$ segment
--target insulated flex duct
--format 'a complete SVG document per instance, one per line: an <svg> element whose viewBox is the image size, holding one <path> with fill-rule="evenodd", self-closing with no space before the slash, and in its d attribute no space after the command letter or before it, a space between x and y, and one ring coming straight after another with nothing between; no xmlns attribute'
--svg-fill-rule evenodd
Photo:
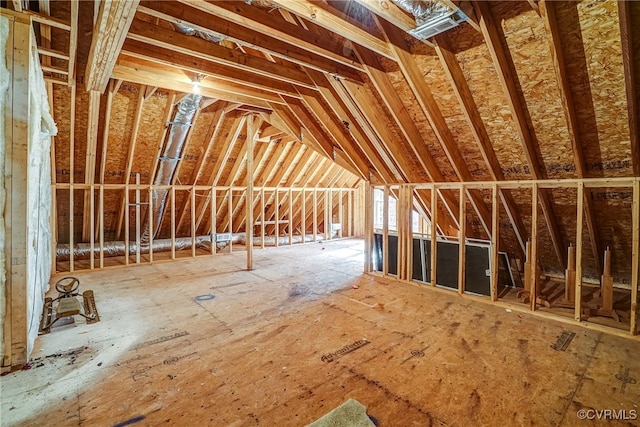
<svg viewBox="0 0 640 427"><path fill-rule="evenodd" d="M202 97L196 94L190 94L183 99L178 105L173 121L169 123L170 127L164 149L158 162L157 170L154 181L154 185L170 185L174 175L183 150L184 144L195 114L200 104ZM141 238L142 243L148 242L151 235L156 236L160 226L162 217L166 208L166 202L169 190L165 189L161 190L153 190L151 196L152 200L153 212L147 213L147 218L144 222ZM149 215L153 216L154 231L149 229Z"/></svg>
<svg viewBox="0 0 640 427"><path fill-rule="evenodd" d="M449 8L435 0L392 0L397 6L410 13L414 16L418 25L422 25L429 20L452 13Z"/></svg>
<svg viewBox="0 0 640 427"><path fill-rule="evenodd" d="M195 36L207 41L213 42L214 43L218 43L224 39L217 34L201 31L196 29L182 23L173 23L173 26L176 31L183 34L191 36Z"/></svg>
<svg viewBox="0 0 640 427"><path fill-rule="evenodd" d="M126 246L124 241L110 241L103 244L103 252L106 257L123 256L126 254ZM89 259L92 250L90 243L78 243L73 246L74 259ZM56 261L68 261L70 258L71 247L67 244L58 244L56 250ZM153 251L154 253L171 251L171 239L159 239L153 241ZM207 250L211 250L211 236L207 235L205 236L196 236L195 241L196 248ZM175 250L181 250L190 249L192 245L192 237L175 238ZM140 254L149 254L150 244L140 244ZM129 249L129 255L134 255L138 251L135 242L130 242ZM240 235L236 234L232 236L233 243L244 241L244 234ZM216 242L218 250L224 248L228 243L228 241ZM94 256L98 257L100 253L100 248L94 245L93 250Z"/></svg>
<svg viewBox="0 0 640 427"><path fill-rule="evenodd" d="M447 5L437 0L392 0L396 5L414 16L416 21L416 28L407 31L408 33L419 39L424 40L428 39L440 33L444 32L457 26L468 19L466 15L458 8L451 8Z"/></svg>
<svg viewBox="0 0 640 427"><path fill-rule="evenodd" d="M126 246L124 241L110 241L103 244L103 252L105 257L125 256L126 252ZM76 243L73 247L74 260L89 259L92 249L90 243ZM67 244L58 244L56 248L56 261L68 261L70 258L71 247ZM171 239L159 239L153 241L153 252L155 253L171 251ZM204 235L202 236L196 236L195 241L196 248L211 251L211 235ZM192 237L183 237L175 239L175 250L186 250L192 247ZM245 233L235 233L230 236L233 243L242 245L246 244L246 237ZM276 236L264 236L264 244L274 246L276 242ZM278 245L287 245L289 242L289 236L278 236ZM229 240L225 240L216 242L217 250L221 250L229 244ZM129 244L129 255L135 255L137 251L137 247L134 241ZM148 243L140 245L140 254L148 254L150 247ZM292 238L292 244L302 243L302 236L295 234ZM100 248L94 245L93 248L94 257L97 258L100 254ZM254 239L254 245L259 245L263 242L259 236ZM309 242L313 240L313 236L307 235L304 242Z"/></svg>

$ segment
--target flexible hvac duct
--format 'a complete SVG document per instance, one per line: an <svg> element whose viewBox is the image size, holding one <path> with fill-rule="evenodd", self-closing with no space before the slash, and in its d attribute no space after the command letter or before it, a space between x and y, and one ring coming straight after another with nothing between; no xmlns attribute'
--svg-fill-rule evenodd
<svg viewBox="0 0 640 427"><path fill-rule="evenodd" d="M125 241L112 241L104 243L103 248L104 255L109 257L118 256L124 256L126 253ZM89 243L78 243L73 246L74 259L89 259L91 251L91 247ZM171 239L159 239L153 241L153 252L166 252L171 251L172 246ZM71 250L68 244L59 244L56 249L56 261L66 261L70 259L70 254ZM196 248L207 250L211 250L211 236L196 236L195 241ZM175 250L183 250L192 248L192 237L175 238ZM130 242L129 247L129 254L133 255L137 253L137 246L135 242ZM233 242L237 243L244 240L244 233L232 235ZM140 253L145 254L149 253L150 244L140 244ZM95 257L99 256L100 252L100 248L94 245L93 252ZM228 241L216 243L218 249L224 248L228 243Z"/></svg>
<svg viewBox="0 0 640 427"><path fill-rule="evenodd" d="M414 16L418 25L421 25L427 21L442 15L450 14L451 12L447 6L440 3L436 0L392 0L397 6L410 13Z"/></svg>
<svg viewBox="0 0 640 427"><path fill-rule="evenodd" d="M174 29L178 32L186 35L199 37L200 38L214 43L218 43L223 40L223 38L213 33L204 32L204 31L197 30L189 26L182 23L173 23Z"/></svg>
<svg viewBox="0 0 640 427"><path fill-rule="evenodd" d="M181 101L178 105L178 110L173 120L170 124L171 127L168 136L167 142L158 163L158 167L154 182L154 185L170 185L178 164L186 138L189 130L192 125L192 121L201 101L202 97L196 94L190 94ZM154 230L149 230L148 212L147 218L144 222L141 238L142 243L147 243L150 239L150 235L156 236L160 226L163 213L166 207L166 201L169 190L166 189L162 190L153 190L151 196L152 200L153 212L150 213L153 217Z"/></svg>
<svg viewBox="0 0 640 427"><path fill-rule="evenodd" d="M126 246L124 241L113 241L103 243L103 254L108 257L123 256L126 254ZM78 243L73 246L74 260L89 259L91 252L91 247L89 243ZM68 244L58 244L56 251L56 261L69 261L71 249ZM153 251L154 253L171 251L171 239L159 239L153 241ZM211 251L211 236L207 235L205 236L197 236L195 239L196 248ZM192 237L175 238L175 250L181 250L190 249L192 245ZM232 243L246 245L246 237L245 233L236 233L232 235ZM271 245L275 246L276 236L265 236L264 241L265 245ZM135 255L137 252L137 247L135 242L131 242L129 246L129 255ZM289 236L279 236L278 241L279 245L287 245L289 241ZM148 244L140 244L140 254L148 254L150 248ZM221 250L228 245L229 241L216 242L217 250ZM302 238L299 234L292 237L292 243L302 243ZM93 249L94 257L100 256L100 249L94 245ZM261 238L254 238L254 245L257 246L262 243ZM305 235L305 242L309 242L313 240L312 235Z"/></svg>

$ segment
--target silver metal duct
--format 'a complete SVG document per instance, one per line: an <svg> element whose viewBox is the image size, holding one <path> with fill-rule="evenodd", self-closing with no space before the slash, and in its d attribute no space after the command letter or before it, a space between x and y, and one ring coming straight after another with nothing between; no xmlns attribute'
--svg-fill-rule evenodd
<svg viewBox="0 0 640 427"><path fill-rule="evenodd" d="M103 244L104 255L108 257L119 256L124 256L126 253L125 241L110 241ZM73 246L74 259L89 259L91 251L91 247L89 243L78 243ZM68 244L59 244L56 249L56 261L66 261L70 259L71 249ZM171 239L159 239L153 241L153 252L166 252L171 251ZM196 236L195 240L196 248L207 250L211 250L211 235L205 236ZM190 249L192 245L192 237L175 238L175 250L181 250ZM141 254L148 254L150 246L148 243L139 245ZM137 247L135 242L130 242L129 249L129 255L135 255L137 251ZM234 234L232 237L234 243L239 242L244 239L244 234ZM228 245L228 241L216 243L218 250L223 248ZM93 251L94 257L98 257L100 253L100 248L94 245Z"/></svg>
<svg viewBox="0 0 640 427"><path fill-rule="evenodd" d="M159 160L157 170L154 181L154 185L170 185L178 164L186 138L189 130L192 125L193 118L200 104L202 97L196 94L190 94L183 99L178 105L178 109L174 118L170 124L171 128L168 134L167 142ZM156 236L159 230L162 217L166 207L166 200L169 192L166 188L165 190L153 190L151 196L152 200L153 212L147 214L147 219L145 220L141 236L141 243L148 243L151 235ZM149 214L153 215L154 230L149 230Z"/></svg>
<svg viewBox="0 0 640 427"><path fill-rule="evenodd" d="M173 25L174 29L178 32L186 35L193 36L197 34L197 31L193 28L181 23L173 23Z"/></svg>
<svg viewBox="0 0 640 427"><path fill-rule="evenodd" d="M174 28L176 31L186 35L199 37L199 38L215 43L219 43L224 38L216 34L197 30L183 23L173 23Z"/></svg>
<svg viewBox="0 0 640 427"><path fill-rule="evenodd" d="M126 253L125 241L112 241L110 242L105 242L103 246L104 257L124 256ZM73 246L74 260L90 259L91 247L89 243L78 243ZM56 250L56 261L67 261L70 259L71 247L67 244L58 244ZM159 239L153 241L153 251L154 253L171 251L171 239ZM196 248L211 251L211 235L204 235L202 236L196 236L195 241ZM182 250L191 249L192 243L192 237L175 238L175 250ZM246 242L246 237L245 233L236 233L231 235L232 243L244 245ZM265 245L275 246L276 236L265 236L264 241ZM278 236L278 245L288 245L289 240L289 236ZM148 254L150 248L149 244L140 244L140 254ZM130 242L129 249L129 255L135 255L137 251L137 247L135 242ZM217 251L225 248L229 243L229 241L216 242ZM302 243L302 238L299 234L292 237L292 243ZM100 254L100 248L94 245L93 252L96 259ZM262 244L261 238L254 238L254 247ZM313 235L305 235L305 242L309 242L313 240Z"/></svg>
<svg viewBox="0 0 640 427"><path fill-rule="evenodd" d="M410 13L414 16L418 25L421 25L431 19L433 19L439 16L443 16L451 13L451 10L447 6L442 4L436 0L392 0L397 6Z"/></svg>

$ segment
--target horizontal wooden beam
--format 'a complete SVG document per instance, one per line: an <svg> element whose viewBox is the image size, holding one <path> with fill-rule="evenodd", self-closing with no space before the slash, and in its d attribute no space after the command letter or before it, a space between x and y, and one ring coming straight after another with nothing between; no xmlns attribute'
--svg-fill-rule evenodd
<svg viewBox="0 0 640 427"><path fill-rule="evenodd" d="M341 13L331 9L327 4L320 2L313 2L309 0L272 0L273 3L291 12L344 37L361 46L386 57L390 59L394 59L393 53L386 41L376 36L369 31L353 24L343 17Z"/></svg>
<svg viewBox="0 0 640 427"><path fill-rule="evenodd" d="M389 0L372 1L370 0L355 0L356 2L390 23L402 30L407 31L413 30L418 26L414 17L410 14L396 5L393 1Z"/></svg>
<svg viewBox="0 0 640 427"><path fill-rule="evenodd" d="M131 57L125 54L120 56L114 68L113 77L119 79L136 83L156 85L163 88L181 92L189 93L193 91L192 77L194 73L188 73L181 69ZM284 103L278 95L229 83L216 82L212 79L204 79L200 84L200 94L206 97L220 99L235 103L252 105L263 108L269 108L267 102L278 103Z"/></svg>
<svg viewBox="0 0 640 427"><path fill-rule="evenodd" d="M135 40L127 39L121 51L129 56L142 59L164 65L175 67L192 72L194 75L202 74L215 77L222 80L257 89L274 93L283 93L292 96L298 96L297 91L291 84L245 71L236 69L232 69L201 58L163 49Z"/></svg>
<svg viewBox="0 0 640 427"><path fill-rule="evenodd" d="M103 93L106 88L114 66L123 44L130 25L135 15L139 0L129 0L125 1L100 1L98 14L94 24L91 44L85 74L85 87L87 91L96 91Z"/></svg>
<svg viewBox="0 0 640 427"><path fill-rule="evenodd" d="M361 78L357 71L361 69L360 65L348 59L342 62L324 57L317 53L312 52L273 36L254 31L255 21L245 22L241 25L214 14L203 13L203 11L191 6L172 1L143 1L137 10L149 15L166 20L173 23L179 23L187 25L199 31L217 34L242 46L247 46L267 53L274 56L323 72L362 82ZM198 6L203 6L204 2L198 2Z"/></svg>
<svg viewBox="0 0 640 427"><path fill-rule="evenodd" d="M304 71L298 68L285 66L254 56L245 54L235 49L231 49L215 43L196 37L186 35L140 20L135 20L132 24L127 38L149 44L159 48L204 59L225 67L230 67L226 74L231 76L239 70L241 75L248 72L253 74L255 78L262 77L268 77L292 84L314 89L315 85Z"/></svg>

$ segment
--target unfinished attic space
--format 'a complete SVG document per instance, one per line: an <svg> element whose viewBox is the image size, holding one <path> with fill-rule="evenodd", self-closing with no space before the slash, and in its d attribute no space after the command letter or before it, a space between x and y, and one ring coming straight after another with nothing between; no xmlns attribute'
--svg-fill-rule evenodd
<svg viewBox="0 0 640 427"><path fill-rule="evenodd" d="M640 239L640 2L605 0L555 1L358 0L86 0L0 0L0 426L184 425L237 426L519 426L638 425L640 412L640 343L638 311Z"/></svg>

